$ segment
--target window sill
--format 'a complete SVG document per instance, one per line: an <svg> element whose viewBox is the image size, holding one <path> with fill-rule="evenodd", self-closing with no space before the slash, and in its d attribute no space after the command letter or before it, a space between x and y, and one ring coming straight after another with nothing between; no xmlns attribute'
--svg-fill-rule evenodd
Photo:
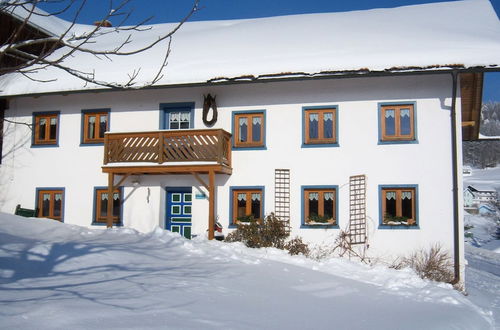
<svg viewBox="0 0 500 330"><path fill-rule="evenodd" d="M416 230L420 229L419 225L414 226L400 225L380 225L379 224L378 229L391 230Z"/></svg>
<svg viewBox="0 0 500 330"><path fill-rule="evenodd" d="M94 146L104 146L104 142L87 142L83 143L80 143L79 147Z"/></svg>
<svg viewBox="0 0 500 330"><path fill-rule="evenodd" d="M310 224L312 225L305 224L301 224L300 229L339 229L339 225L338 224L334 225L318 224Z"/></svg>
<svg viewBox="0 0 500 330"><path fill-rule="evenodd" d="M232 149L233 150L267 150L267 147L265 146L234 146L233 144Z"/></svg>
<svg viewBox="0 0 500 330"><path fill-rule="evenodd" d="M94 226L107 226L107 223L97 222L92 222L91 225ZM113 226L121 227L124 225L121 223L113 223Z"/></svg>
<svg viewBox="0 0 500 330"><path fill-rule="evenodd" d="M326 148L339 147L339 143L302 143L301 148Z"/></svg>
<svg viewBox="0 0 500 330"><path fill-rule="evenodd" d="M383 145L400 144L418 144L418 140L383 140L385 141L379 140L378 145Z"/></svg>
<svg viewBox="0 0 500 330"><path fill-rule="evenodd" d="M59 144L57 143L53 144L33 144L32 143L31 148L55 148L59 147Z"/></svg>

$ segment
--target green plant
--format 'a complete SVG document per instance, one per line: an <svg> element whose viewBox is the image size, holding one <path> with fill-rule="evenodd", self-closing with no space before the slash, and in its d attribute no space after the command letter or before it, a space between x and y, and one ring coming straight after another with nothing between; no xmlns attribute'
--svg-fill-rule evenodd
<svg viewBox="0 0 500 330"><path fill-rule="evenodd" d="M332 216L327 215L321 216L317 214L313 213L309 215L308 220L308 221L312 222L321 223L328 223L332 221Z"/></svg>
<svg viewBox="0 0 500 330"><path fill-rule="evenodd" d="M254 216L250 214L250 215L243 216L237 217L237 220L240 222L248 223L254 221L255 221L255 220Z"/></svg>

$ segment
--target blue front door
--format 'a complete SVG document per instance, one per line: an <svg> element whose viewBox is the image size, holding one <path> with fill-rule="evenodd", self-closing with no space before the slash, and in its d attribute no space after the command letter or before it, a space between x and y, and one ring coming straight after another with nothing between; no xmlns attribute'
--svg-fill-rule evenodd
<svg viewBox="0 0 500 330"><path fill-rule="evenodd" d="M191 229L192 221L191 223L192 205L192 191L191 187L182 187L178 188L167 188L167 213L165 229L176 232L189 239L191 238Z"/></svg>

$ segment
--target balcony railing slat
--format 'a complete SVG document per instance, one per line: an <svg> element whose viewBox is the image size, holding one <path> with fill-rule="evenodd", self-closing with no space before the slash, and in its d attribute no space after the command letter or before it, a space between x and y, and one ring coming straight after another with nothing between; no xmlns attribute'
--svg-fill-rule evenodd
<svg viewBox="0 0 500 330"><path fill-rule="evenodd" d="M118 133L106 133L105 140L105 156L104 163L123 163L146 162L162 164L168 162L213 161L219 164L230 166L231 153L230 134L224 130L218 129L206 130L187 130L144 132Z"/></svg>

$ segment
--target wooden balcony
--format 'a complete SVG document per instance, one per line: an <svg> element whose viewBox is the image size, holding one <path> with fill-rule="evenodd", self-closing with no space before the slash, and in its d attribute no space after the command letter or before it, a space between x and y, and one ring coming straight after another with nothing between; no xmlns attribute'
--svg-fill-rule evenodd
<svg viewBox="0 0 500 330"><path fill-rule="evenodd" d="M215 173L222 173L231 174L231 134L221 129L207 129L205 130L183 130L119 133L106 133L104 141L104 162L103 171L107 172L132 174L139 173L149 174L197 172L207 172L215 169Z"/></svg>

